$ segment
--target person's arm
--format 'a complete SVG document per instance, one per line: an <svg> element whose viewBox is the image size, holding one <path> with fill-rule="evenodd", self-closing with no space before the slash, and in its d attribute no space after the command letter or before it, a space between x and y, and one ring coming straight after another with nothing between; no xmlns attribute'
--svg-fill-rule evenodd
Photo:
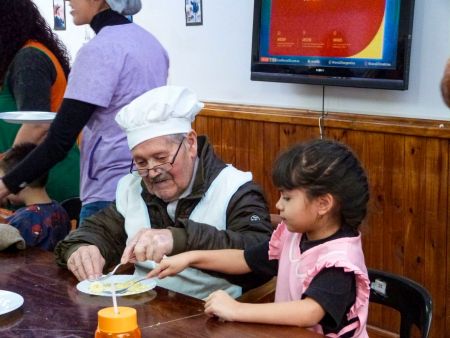
<svg viewBox="0 0 450 338"><path fill-rule="evenodd" d="M18 144L30 142L30 143L39 144L44 140L49 128L49 124L23 124L16 135L13 145L14 146Z"/></svg>
<svg viewBox="0 0 450 338"><path fill-rule="evenodd" d="M243 185L233 196L229 203L227 210L227 230L219 230L212 225L196 222L192 220L178 220L182 223L182 227L170 227L166 229L144 229L131 239L122 257L122 263L135 260L140 261L151 259L158 262L166 255L172 255L192 250L239 249L243 249L264 241L268 240L272 231L270 217L264 197L259 187L253 181Z"/></svg>
<svg viewBox="0 0 450 338"><path fill-rule="evenodd" d="M55 253L56 261L60 266L67 267L67 263L73 253L81 246L93 245L97 247L101 255L105 260L105 267L107 268L117 264L125 247L127 236L124 227L124 218L117 210L114 203L112 205L100 211L94 215L85 219L78 229L70 233L64 240L59 242L55 249Z"/></svg>
<svg viewBox="0 0 450 338"><path fill-rule="evenodd" d="M227 226L226 230L222 231L208 224L199 223L192 220L183 221L184 227L180 228L176 227L169 228L172 232L174 243L172 254L176 254L182 252L190 250L236 249L244 249L269 239L272 232L272 228L270 220L270 216L264 196L260 188L254 182L250 182L243 185L233 196L229 203L227 210Z"/></svg>
<svg viewBox="0 0 450 338"><path fill-rule="evenodd" d="M278 272L278 259L269 259L269 245L270 241L268 239L267 241L259 243L258 244L246 249L244 252L244 258L247 264L251 271L257 274L272 277L276 276Z"/></svg>
<svg viewBox="0 0 450 338"><path fill-rule="evenodd" d="M29 182L31 182L52 168L57 163L64 159L77 139L78 135L93 113L97 106L92 104L70 99L64 99L59 112L52 123L48 134L44 141L10 172L1 179L0 184L0 199L11 192L16 194Z"/></svg>
<svg viewBox="0 0 450 338"><path fill-rule="evenodd" d="M302 327L310 327L318 324L325 314L324 310L315 300L308 298L302 300L287 302L271 303L257 304L241 303L235 300L222 290L214 292L206 298L205 309L205 313L212 316L217 316L223 320L245 322L285 325L292 325Z"/></svg>
<svg viewBox="0 0 450 338"><path fill-rule="evenodd" d="M51 103L51 88L56 79L56 70L51 60L44 52L32 47L20 49L10 66L7 84L16 103L18 111L50 111ZM13 145L28 142L37 144L41 143L47 133L49 128L49 124L23 124L17 134Z"/></svg>
<svg viewBox="0 0 450 338"><path fill-rule="evenodd" d="M243 250L214 250L190 251L173 256L164 258L156 268L151 271L148 275L149 278L154 277L162 278L175 275L188 267L192 267L200 269L210 270L230 274L242 274L251 272L251 271L244 258L244 254Z"/></svg>
<svg viewBox="0 0 450 338"><path fill-rule="evenodd" d="M337 332L345 325L348 309L355 303L356 297L356 281L354 272L346 272L343 268L332 267L322 269L314 278L302 296L307 297L315 300L325 310L325 315L320 324L325 332Z"/></svg>
<svg viewBox="0 0 450 338"><path fill-rule="evenodd" d="M10 192L3 182L3 178L0 178L0 201L2 205L6 204L6 199L4 198L10 194Z"/></svg>

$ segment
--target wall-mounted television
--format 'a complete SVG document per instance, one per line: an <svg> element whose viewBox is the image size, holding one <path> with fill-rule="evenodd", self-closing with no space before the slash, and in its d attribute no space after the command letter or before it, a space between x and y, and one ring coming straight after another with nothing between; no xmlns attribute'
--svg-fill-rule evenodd
<svg viewBox="0 0 450 338"><path fill-rule="evenodd" d="M414 0L255 0L253 30L251 68L251 80L339 86L404 90L408 88L409 67L414 9Z"/></svg>

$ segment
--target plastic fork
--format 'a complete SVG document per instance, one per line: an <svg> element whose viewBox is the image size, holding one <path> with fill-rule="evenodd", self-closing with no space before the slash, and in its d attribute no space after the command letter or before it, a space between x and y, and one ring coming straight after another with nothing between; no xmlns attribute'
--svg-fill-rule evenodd
<svg viewBox="0 0 450 338"><path fill-rule="evenodd" d="M117 270L122 264L123 263L120 263L114 267L114 269L105 275L102 276L97 279L96 281L102 281L112 276L113 275L114 275Z"/></svg>
<svg viewBox="0 0 450 338"><path fill-rule="evenodd" d="M133 283L128 286L124 288L122 288L115 290L116 295L117 294L121 294L125 293L128 289L140 282L146 279L147 279L147 277L143 277L143 278L138 279L134 281L133 282ZM112 294L112 291L102 291L107 294Z"/></svg>

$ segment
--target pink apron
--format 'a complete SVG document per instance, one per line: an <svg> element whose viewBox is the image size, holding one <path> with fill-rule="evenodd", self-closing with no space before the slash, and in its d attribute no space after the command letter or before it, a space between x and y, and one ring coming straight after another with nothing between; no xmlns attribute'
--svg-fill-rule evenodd
<svg viewBox="0 0 450 338"><path fill-rule="evenodd" d="M299 300L313 279L323 268L333 267L342 267L346 272L353 271L356 277L356 301L347 314L348 320L358 316L358 320L345 327L337 334L328 334L327 337L338 337L349 331L356 329L354 337L367 338L366 325L368 311L370 290L367 269L365 265L361 242L361 236L340 238L316 246L300 254L300 242L302 234L289 232L284 223L280 223L272 236L269 246L269 259L279 259L279 265L275 298L275 302L286 302ZM321 326L317 325L311 328L315 332L323 334Z"/></svg>

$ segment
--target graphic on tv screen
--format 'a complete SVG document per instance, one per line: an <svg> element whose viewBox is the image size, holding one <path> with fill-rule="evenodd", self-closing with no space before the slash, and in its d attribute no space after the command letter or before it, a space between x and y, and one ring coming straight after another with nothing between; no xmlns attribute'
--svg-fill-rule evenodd
<svg viewBox="0 0 450 338"><path fill-rule="evenodd" d="M339 66L343 64L349 67L373 66L378 67L395 67L399 12L399 2L394 0L312 0L308 1L290 0L263 0L262 24L261 29L261 47L260 62L266 62L287 63L313 65Z"/></svg>
<svg viewBox="0 0 450 338"><path fill-rule="evenodd" d="M407 89L414 0L255 0L255 13L252 58L252 79L257 80L352 86L394 89ZM322 82L311 76L322 76L332 80Z"/></svg>

